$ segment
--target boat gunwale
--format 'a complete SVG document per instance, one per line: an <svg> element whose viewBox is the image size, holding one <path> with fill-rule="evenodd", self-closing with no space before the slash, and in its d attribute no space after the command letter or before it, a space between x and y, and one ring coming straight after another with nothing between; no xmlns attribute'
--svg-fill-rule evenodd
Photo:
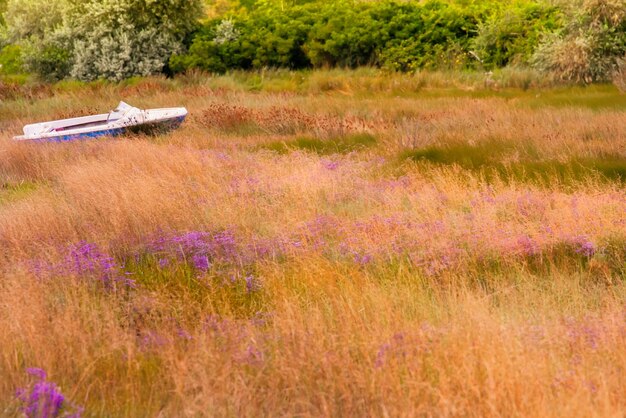
<svg viewBox="0 0 626 418"><path fill-rule="evenodd" d="M104 129L95 130L88 128L83 128L71 130L54 131L42 134L35 137L30 137L26 135L15 136L13 139L19 141L64 141L67 139L58 139L68 137L69 139L82 137L91 138L101 136L114 136L130 129L144 125L152 125L165 124L173 122L177 122L182 123L187 115L186 108L185 113L180 115L174 115L170 117L156 119L139 124L122 126L114 126ZM106 124L101 126L106 127Z"/></svg>

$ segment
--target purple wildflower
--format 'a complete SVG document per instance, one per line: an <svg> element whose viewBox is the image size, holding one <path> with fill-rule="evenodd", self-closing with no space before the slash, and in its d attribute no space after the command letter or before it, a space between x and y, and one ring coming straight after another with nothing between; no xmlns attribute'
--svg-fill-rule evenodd
<svg viewBox="0 0 626 418"><path fill-rule="evenodd" d="M213 233L198 231L191 231L179 235L169 236L161 236L154 240L149 247L149 250L160 255L162 257L173 256L181 260L191 260L195 267L201 270L207 270L213 260L232 262L240 259L240 255L237 247L237 243L233 232L227 230Z"/></svg>
<svg viewBox="0 0 626 418"><path fill-rule="evenodd" d="M262 327L266 325L270 321L272 317L272 313L270 312L257 312L250 321L252 325L258 327Z"/></svg>
<svg viewBox="0 0 626 418"><path fill-rule="evenodd" d="M517 242L519 248L522 254L529 256L537 255L540 251L539 246L533 239L526 235L518 237Z"/></svg>
<svg viewBox="0 0 626 418"><path fill-rule="evenodd" d="M247 293L250 293L258 291L262 288L261 283L252 275L245 276L246 288Z"/></svg>
<svg viewBox="0 0 626 418"><path fill-rule="evenodd" d="M391 345L389 343L385 343L380 346L376 356L375 363L375 368L381 368L384 364L385 360L385 356L388 350L391 349Z"/></svg>
<svg viewBox="0 0 626 418"><path fill-rule="evenodd" d="M364 254L362 255L358 253L354 253L354 259L355 263L360 264L358 265L364 266L372 261L372 256L368 254Z"/></svg>
<svg viewBox="0 0 626 418"><path fill-rule="evenodd" d="M208 259L208 256L201 254L197 254L192 256L192 260L194 267L198 270L205 272L210 268L210 263Z"/></svg>
<svg viewBox="0 0 626 418"><path fill-rule="evenodd" d="M205 232L191 231L178 236L171 237L168 239L162 239L161 242L164 251L174 250L182 257L183 257L201 252L208 253L210 249L210 234Z"/></svg>
<svg viewBox="0 0 626 418"><path fill-rule="evenodd" d="M39 368L27 368L26 371L28 375L34 376L40 379L41 380L45 380L47 376L47 374L43 369Z"/></svg>
<svg viewBox="0 0 626 418"><path fill-rule="evenodd" d="M575 250L577 253L582 255L586 257L591 257L595 254L597 250L595 244L592 242L583 237L582 237L578 240L577 244L577 248Z"/></svg>
<svg viewBox="0 0 626 418"><path fill-rule="evenodd" d="M274 238L257 238L251 243L247 245L247 255L243 258L250 263L256 259L262 259L275 257L283 253L285 244L282 240Z"/></svg>
<svg viewBox="0 0 626 418"><path fill-rule="evenodd" d="M250 344L243 353L241 353L235 357L236 360L242 363L250 365L258 365L262 363L264 358L263 352L259 349L256 345Z"/></svg>
<svg viewBox="0 0 626 418"><path fill-rule="evenodd" d="M313 237L328 233L333 232L337 229L338 225L337 220L330 216L319 215L311 221L305 223L305 230Z"/></svg>
<svg viewBox="0 0 626 418"><path fill-rule="evenodd" d="M340 165L339 162L335 161L327 160L322 160L321 162L324 167L329 170L332 171L336 170L339 166Z"/></svg>
<svg viewBox="0 0 626 418"><path fill-rule="evenodd" d="M598 388L596 384L591 380L585 380L584 383L590 392L594 394L597 393Z"/></svg>
<svg viewBox="0 0 626 418"><path fill-rule="evenodd" d="M121 273L121 266L117 264L114 258L100 250L96 244L82 241L78 243L67 247L65 257L63 261L59 263L48 263L40 261L33 262L33 271L39 278L59 276L69 276L94 279L101 282L107 288L112 289L118 284L123 284L130 287L134 287L135 282Z"/></svg>
<svg viewBox="0 0 626 418"><path fill-rule="evenodd" d="M38 379L30 388L21 388L16 391L16 396L22 403L21 410L27 418L54 418L59 417L62 411L73 406L67 402L65 397L61 392L59 387L54 383L46 380L47 374L43 369L37 368L27 368L27 373ZM66 410L62 416L80 418L83 408L74 408L78 411L70 415Z"/></svg>
<svg viewBox="0 0 626 418"><path fill-rule="evenodd" d="M139 342L140 348L144 351L148 351L151 349L153 349L167 345L169 342L165 337L155 331L149 330L144 332Z"/></svg>
<svg viewBox="0 0 626 418"><path fill-rule="evenodd" d="M404 332L396 332L389 341L381 345L380 346L377 352L374 364L375 368L381 368L385 363L387 359L403 359L407 356L406 347L407 347L405 337L406 337Z"/></svg>
<svg viewBox="0 0 626 418"><path fill-rule="evenodd" d="M27 399L24 400L25 404L22 410L27 417L55 417L59 416L65 398L57 386L53 383L45 381L41 381L36 383L35 384Z"/></svg>
<svg viewBox="0 0 626 418"><path fill-rule="evenodd" d="M186 340L190 340L193 339L192 335L187 331L184 328L178 327L176 331L177 335L182 339Z"/></svg>
<svg viewBox="0 0 626 418"><path fill-rule="evenodd" d="M592 321L588 319L584 321L577 321L571 317L564 320L567 335L569 338L571 343L582 343L594 351L598 348L601 337L601 333L599 327L594 325Z"/></svg>

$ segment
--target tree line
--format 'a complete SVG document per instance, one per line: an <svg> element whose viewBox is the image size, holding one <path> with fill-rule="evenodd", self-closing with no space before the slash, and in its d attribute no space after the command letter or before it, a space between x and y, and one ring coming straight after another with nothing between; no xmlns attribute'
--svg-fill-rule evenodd
<svg viewBox="0 0 626 418"><path fill-rule="evenodd" d="M49 80L72 78L83 80L105 79L118 80L129 77L163 73L173 74L195 69L218 73L236 69L287 68L292 69L373 66L388 70L409 72L423 69L486 70L508 66L533 67L569 81L588 82L608 80L622 65L626 52L626 0L579 0L558 2L545 0L437 0L415 1L386 0L365 2L356 0L319 1L311 0L212 0L209 5L197 0L0 0L3 11L0 25L0 72L31 72Z"/></svg>

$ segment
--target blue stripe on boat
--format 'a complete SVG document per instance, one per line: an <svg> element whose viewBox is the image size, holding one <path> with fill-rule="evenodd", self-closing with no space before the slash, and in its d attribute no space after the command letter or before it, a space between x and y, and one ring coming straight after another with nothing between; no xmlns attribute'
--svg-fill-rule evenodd
<svg viewBox="0 0 626 418"><path fill-rule="evenodd" d="M44 142L62 142L74 140L91 139L107 136L113 137L123 135L128 130L134 128L138 128L142 126L141 124L131 126L83 133L77 134L56 136L52 137L30 139L31 141ZM167 129L175 129L183 122L186 116L181 116L176 118L160 121L152 124L156 125L161 125ZM149 125L151 124L145 124L144 126Z"/></svg>

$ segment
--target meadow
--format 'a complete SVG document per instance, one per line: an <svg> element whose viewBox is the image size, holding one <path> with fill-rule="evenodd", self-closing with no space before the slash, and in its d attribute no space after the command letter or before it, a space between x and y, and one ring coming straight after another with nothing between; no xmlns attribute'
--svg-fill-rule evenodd
<svg viewBox="0 0 626 418"><path fill-rule="evenodd" d="M481 416L625 416L626 408L626 96L611 85L580 87L554 86L533 73L459 74L424 73L398 75L367 70L236 73L212 78L198 73L172 79L148 78L117 82L0 85L0 415L125 417L214 416ZM121 99L139 108L186 106L190 114L180 130L162 136L133 136L66 143L18 143L11 140L25 123L108 111Z"/></svg>

